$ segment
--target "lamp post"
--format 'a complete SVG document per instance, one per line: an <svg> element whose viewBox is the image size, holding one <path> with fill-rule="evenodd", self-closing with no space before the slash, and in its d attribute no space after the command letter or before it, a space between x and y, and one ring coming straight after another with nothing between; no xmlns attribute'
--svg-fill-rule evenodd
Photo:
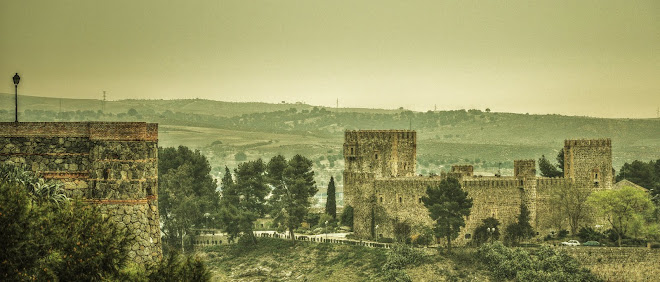
<svg viewBox="0 0 660 282"><path fill-rule="evenodd" d="M20 81L20 77L17 72L13 77L13 82L15 86L15 122L18 122L18 106L17 87Z"/></svg>
<svg viewBox="0 0 660 282"><path fill-rule="evenodd" d="M489 240L489 242L493 241L491 240L493 235L496 230L496 228L494 227L490 228L489 226L487 229L487 230L489 234L488 242Z"/></svg>

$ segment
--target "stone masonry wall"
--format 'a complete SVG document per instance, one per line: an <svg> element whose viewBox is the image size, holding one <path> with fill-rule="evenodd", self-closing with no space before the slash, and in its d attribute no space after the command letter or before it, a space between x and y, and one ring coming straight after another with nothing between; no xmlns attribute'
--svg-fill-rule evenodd
<svg viewBox="0 0 660 282"><path fill-rule="evenodd" d="M63 185L68 196L81 198L88 203L98 205L120 226L130 229L130 239L134 240L130 247L129 256L136 263L150 262L162 256L157 201L157 184L158 140L157 125L140 122L48 122L8 123L0 123L0 162L22 165L48 179L59 180Z"/></svg>
<svg viewBox="0 0 660 282"><path fill-rule="evenodd" d="M550 216L551 212L550 199L554 187L565 185L576 185L592 191L611 188L612 184L611 143L609 139L586 140L565 140L565 178L545 178L536 176L536 165L534 160L515 160L514 165L514 177L490 177L474 176L470 165L452 167L452 173L442 173L440 177L420 177L414 176L414 167L405 167L413 172L401 173L401 159L414 161L416 149L414 132L390 130L392 131L347 131L345 135L344 154L347 165L344 174L346 203L354 207L354 227L355 235L362 238L385 237L394 238L394 223L405 222L415 229L432 223L427 210L421 201L428 186L437 184L446 177L458 177L464 189L473 200L473 205L470 216L466 218L466 225L461 231L456 243L463 243L470 239L472 234L485 218L494 217L500 221L502 230L508 224L516 221L519 214L521 203L525 203L530 211L531 225L542 235L554 229Z"/></svg>
<svg viewBox="0 0 660 282"><path fill-rule="evenodd" d="M604 189L611 189L613 181L611 139L580 140L566 140L564 147L564 177L572 179L580 186L585 188Z"/></svg>
<svg viewBox="0 0 660 282"><path fill-rule="evenodd" d="M415 174L416 158L416 132L407 130L361 130L359 131L346 131L345 136L344 151L346 170L352 171L371 172L377 177L413 176Z"/></svg>

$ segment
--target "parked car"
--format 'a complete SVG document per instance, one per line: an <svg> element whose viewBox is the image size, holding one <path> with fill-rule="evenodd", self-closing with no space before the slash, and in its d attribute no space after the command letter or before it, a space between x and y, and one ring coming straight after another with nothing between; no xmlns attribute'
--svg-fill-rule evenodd
<svg viewBox="0 0 660 282"><path fill-rule="evenodd" d="M600 246L600 243L596 241L588 241L584 243L583 242L582 246Z"/></svg>
<svg viewBox="0 0 660 282"><path fill-rule="evenodd" d="M564 246L580 246L580 243L576 240L568 240L570 241L562 242L561 245Z"/></svg>

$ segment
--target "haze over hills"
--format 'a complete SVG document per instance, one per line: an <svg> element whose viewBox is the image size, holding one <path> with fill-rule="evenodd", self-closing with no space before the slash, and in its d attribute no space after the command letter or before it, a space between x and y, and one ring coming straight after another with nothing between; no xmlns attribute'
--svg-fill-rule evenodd
<svg viewBox="0 0 660 282"><path fill-rule="evenodd" d="M70 121L89 120L112 121L146 121L159 123L159 145L164 146L185 145L202 151L208 157L217 178L227 165L232 170L240 161L260 158L267 159L279 153L289 157L299 153L315 161L316 179L322 195L331 175L337 178L340 187L343 167L342 143L344 131L358 129L413 129L418 131L418 173L425 174L448 170L452 164L473 164L477 172L494 173L501 168L503 174L511 174L514 159L538 159L542 154L553 161L564 139L585 138L612 138L614 168L618 170L623 163L638 160L646 161L660 159L660 119L615 119L553 115L541 115L489 112L484 109L445 111L414 112L403 109L397 110L317 107L300 103L282 104L225 102L199 99L171 100L125 100L105 102L105 109L102 101L91 99L60 99L26 96L19 96L19 121ZM10 94L0 94L0 121L14 121L14 97Z"/></svg>

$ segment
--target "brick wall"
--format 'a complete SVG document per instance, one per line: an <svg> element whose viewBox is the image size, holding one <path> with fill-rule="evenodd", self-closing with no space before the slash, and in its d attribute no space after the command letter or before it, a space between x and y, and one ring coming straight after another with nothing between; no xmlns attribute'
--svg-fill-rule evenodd
<svg viewBox="0 0 660 282"><path fill-rule="evenodd" d="M129 251L129 258L138 263L144 263L162 256L157 201L158 125L141 122L31 122L9 123L0 123L0 162L21 165L48 179L61 181L68 196L81 198L91 204L100 205L104 211L121 226L130 229L130 237L133 241Z"/></svg>

